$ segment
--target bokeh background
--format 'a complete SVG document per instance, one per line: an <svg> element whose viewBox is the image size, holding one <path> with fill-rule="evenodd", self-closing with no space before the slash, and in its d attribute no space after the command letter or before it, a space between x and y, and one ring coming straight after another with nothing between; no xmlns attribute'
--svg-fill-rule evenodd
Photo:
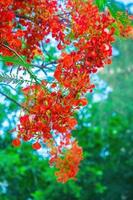
<svg viewBox="0 0 133 200"><path fill-rule="evenodd" d="M0 96L0 180L0 200L85 200L133 200L133 76L133 40L117 38L115 43L113 46L113 62L111 66L106 66L104 70L100 70L98 75L92 77L92 80L96 83L96 88L92 94L87 94L88 101L88 105L79 111L76 115L79 124L73 132L74 137L78 138L79 144L83 147L84 153L84 159L81 163L79 172L76 181L71 180L64 184L58 183L54 175L54 168L50 168L48 164L48 159L45 158L45 153L33 151L30 144L23 143L20 148L13 148L11 144L12 136L10 130L14 128L18 118L19 109L16 105ZM15 100L20 101L20 97L8 87L2 84L0 84L1 89L7 94L9 93ZM133 3L130 0L130 6L128 3L126 6L131 12ZM4 65L1 64L1 68L6 69ZM126 4L121 4L124 8ZM18 94L20 89L18 86Z"/></svg>

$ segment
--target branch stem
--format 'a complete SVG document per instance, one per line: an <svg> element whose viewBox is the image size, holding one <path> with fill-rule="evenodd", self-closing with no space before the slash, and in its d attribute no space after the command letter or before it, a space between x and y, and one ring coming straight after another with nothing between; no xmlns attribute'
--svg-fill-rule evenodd
<svg viewBox="0 0 133 200"><path fill-rule="evenodd" d="M25 62L21 56L12 48L7 45L2 43L1 46L5 47L6 48L12 52L24 63L25 63ZM36 77L32 72L33 71L29 71L31 70L27 68L26 69L30 76L34 79L37 84L39 84L39 82Z"/></svg>
<svg viewBox="0 0 133 200"><path fill-rule="evenodd" d="M14 99L10 97L6 94L1 91L0 90L0 94L8 99L14 103L18 106L27 111L29 110L23 106L15 100Z"/></svg>

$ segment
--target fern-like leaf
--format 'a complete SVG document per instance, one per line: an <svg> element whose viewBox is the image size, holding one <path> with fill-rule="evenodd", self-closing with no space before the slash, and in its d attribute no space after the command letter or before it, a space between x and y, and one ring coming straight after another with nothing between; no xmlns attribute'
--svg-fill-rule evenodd
<svg viewBox="0 0 133 200"><path fill-rule="evenodd" d="M3 72L1 72L0 75L0 82L8 84L13 83L11 84L16 84L17 85L25 83L29 83L31 81L25 80L21 78L20 79L18 78L14 75L10 75Z"/></svg>

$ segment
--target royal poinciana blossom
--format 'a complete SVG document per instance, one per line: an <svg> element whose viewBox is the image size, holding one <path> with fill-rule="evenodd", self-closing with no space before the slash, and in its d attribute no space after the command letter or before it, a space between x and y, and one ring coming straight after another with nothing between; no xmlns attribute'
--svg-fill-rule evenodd
<svg viewBox="0 0 133 200"><path fill-rule="evenodd" d="M12 55L12 51L11 53L10 50L6 49L5 48L4 44L8 44L10 47L14 49L19 53L26 56L28 61L30 61L34 56L36 51L41 52L40 48L39 43L42 40L50 33L52 33L52 35L56 40L60 41L64 41L64 35L65 37L64 31L63 33L65 27L63 23L60 23L60 20L58 15L57 14L58 9L57 5L57 1L53 0L47 1L32 0L28 1L22 0L11 0L7 2L3 0L3 1L0 2L0 7L1 27L0 40L2 48L0 50L1 54Z"/></svg>
<svg viewBox="0 0 133 200"><path fill-rule="evenodd" d="M0 25L0 54L3 56L18 56L19 59L25 57L29 63L37 53L43 55L43 51L41 48L41 40L46 44L51 43L51 37L57 41L57 48L61 51L61 55L56 64L56 69L54 73L54 80L51 84L45 80L38 81L31 71L26 68L24 68L36 82L22 89L23 93L25 97L25 101L22 105L23 113L20 117L19 122L16 128L17 136L12 143L15 146L20 146L21 141L32 141L32 147L37 150L43 147L48 149L50 165L54 165L58 170L56 174L58 181L63 182L75 177L78 171L79 162L83 159L82 150L72 136L71 132L75 127L77 122L74 116L74 112L87 104L86 98L84 97L87 92L91 92L95 86L90 80L90 75L97 72L99 68L111 63L112 49L112 42L114 42L114 36L116 24L120 31L121 35L130 37L132 33L132 29L130 25L122 29L122 25L113 18L108 10L100 13L97 7L91 0L84 1L82 0L74 0L64 1L60 5L60 1L52 0L0 0L0 16L1 20ZM71 44L74 50L69 53L66 51L66 47Z"/></svg>

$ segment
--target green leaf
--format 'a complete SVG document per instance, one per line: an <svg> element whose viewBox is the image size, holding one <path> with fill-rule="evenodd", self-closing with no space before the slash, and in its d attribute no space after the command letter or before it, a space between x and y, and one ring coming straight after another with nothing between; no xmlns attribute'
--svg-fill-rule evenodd
<svg viewBox="0 0 133 200"><path fill-rule="evenodd" d="M30 65L32 64L27 63L24 59L24 62L18 58L17 58L13 56L1 56L0 54L0 60L4 62L9 62L13 64L23 66L27 68L32 66Z"/></svg>
<svg viewBox="0 0 133 200"><path fill-rule="evenodd" d="M10 75L6 73L2 72L1 74L0 72L0 82L9 84L12 83L18 85L19 84L23 84L25 82L25 83L29 83L32 81L26 80L25 80L22 78L20 79L18 78L14 75Z"/></svg>
<svg viewBox="0 0 133 200"><path fill-rule="evenodd" d="M96 4L101 11L104 10L104 9L107 4L107 0L96 0L96 2L95 0Z"/></svg>

